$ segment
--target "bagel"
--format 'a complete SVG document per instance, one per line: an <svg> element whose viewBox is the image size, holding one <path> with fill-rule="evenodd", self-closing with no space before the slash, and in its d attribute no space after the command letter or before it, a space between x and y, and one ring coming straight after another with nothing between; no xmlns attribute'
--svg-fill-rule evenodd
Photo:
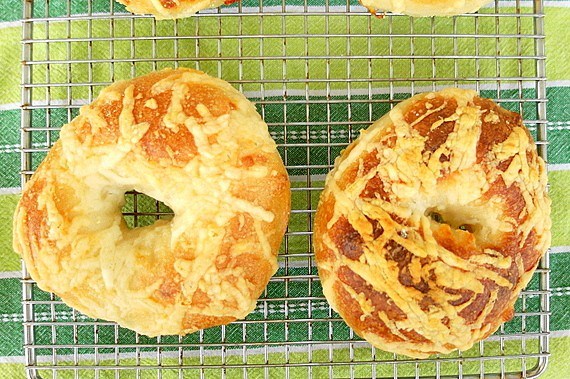
<svg viewBox="0 0 570 379"><path fill-rule="evenodd" d="M125 6L128 11L135 14L148 14L152 15L157 19L176 19L188 17L203 9L218 7L222 5L228 5L240 0L116 0Z"/></svg>
<svg viewBox="0 0 570 379"><path fill-rule="evenodd" d="M212 326L226 324L249 315L277 267L277 255L290 212L290 193L288 175L265 124L252 104L227 82L190 69L160 71L116 83L104 89L93 103L82 107L79 116L61 129L60 137L25 187L14 216L14 248L22 257L31 276L43 290L55 293L68 305L93 318L109 320L147 336L182 335ZM164 203L173 210L173 217L144 227L129 228L121 214L126 191L135 190Z"/></svg>
<svg viewBox="0 0 570 379"><path fill-rule="evenodd" d="M354 331L373 345L386 351L423 359L433 354L469 349L476 342L489 336L514 315L514 304L521 290L525 287L550 243L550 201L546 193L545 163L537 154L536 147L519 114L501 108L491 100L480 98L475 91L449 88L438 92L420 94L400 103L366 130L344 150L327 177L315 216L314 245L318 270L326 299Z"/></svg>
<svg viewBox="0 0 570 379"><path fill-rule="evenodd" d="M405 14L414 17L443 16L453 16L465 13L473 13L477 11L485 5L490 3L493 0L359 0L363 6L369 9L371 13L376 14L378 10Z"/></svg>

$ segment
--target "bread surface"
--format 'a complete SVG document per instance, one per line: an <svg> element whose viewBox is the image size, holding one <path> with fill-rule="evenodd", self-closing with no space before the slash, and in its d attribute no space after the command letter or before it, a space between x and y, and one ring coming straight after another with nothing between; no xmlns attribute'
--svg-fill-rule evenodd
<svg viewBox="0 0 570 379"><path fill-rule="evenodd" d="M519 114L503 109L490 100L481 98L472 90L449 89L417 95L399 104L365 131L344 151L327 177L315 217L314 244L316 259L325 296L331 305L357 333L375 346L387 351L422 358L434 354L468 349L476 342L489 336L514 315L514 304L521 290L525 287L550 243L550 201L546 193L545 163L537 154L536 147Z"/></svg>
<svg viewBox="0 0 570 379"><path fill-rule="evenodd" d="M227 5L240 0L116 0L120 3L124 4L128 11L137 14L148 14L152 15L157 19L176 19L188 17L193 15L197 12L204 9L218 7L225 4Z"/></svg>
<svg viewBox="0 0 570 379"><path fill-rule="evenodd" d="M42 289L55 293L65 302L88 316L112 321L146 335L181 334L243 318L255 308L256 301L277 268L277 254L286 226L290 209L290 193L288 176L267 127L251 103L228 83L195 70L180 69L159 71L130 80L118 82L105 89L92 104L82 107L78 117L62 128L60 137L25 187L14 217L14 249L21 254L32 277ZM158 220L152 225L130 229L121 214L125 191L136 190L163 202L174 211L172 220Z"/></svg>
<svg viewBox="0 0 570 379"><path fill-rule="evenodd" d="M385 11L396 13L401 13L415 17L442 16L453 16L465 13L473 13L477 11L483 6L491 2L493 0L360 0L361 4L369 9L373 13Z"/></svg>

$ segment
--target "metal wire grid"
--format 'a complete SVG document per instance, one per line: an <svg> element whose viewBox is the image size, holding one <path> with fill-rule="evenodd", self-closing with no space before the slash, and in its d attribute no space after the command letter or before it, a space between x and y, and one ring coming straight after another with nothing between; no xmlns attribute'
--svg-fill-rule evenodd
<svg viewBox="0 0 570 379"><path fill-rule="evenodd" d="M465 352L418 361L382 352L359 339L328 306L321 291L311 249L312 220L324 178L340 151L363 129L401 100L416 93L452 85L473 88L508 108L522 113L538 144L540 154L546 159L546 109L543 11L541 2L494 4L477 14L445 19L417 19L389 14L378 20L354 3L280 2L261 0L208 11L187 20L157 22L150 18L132 16L112 1L89 1L79 6L71 1L24 1L23 36L21 155L22 184L28 179L58 136L60 127L77 115L80 105L93 101L100 89L112 82L165 67L189 66L228 80L258 104L258 109L268 124L292 179L293 210L279 259L280 268L248 319L183 337L146 338L105 321L91 320L64 305L59 299L38 289L23 266L24 348L27 374L29 378L266 377L460 377L533 378L546 368L549 348L549 256L544 257L535 277L518 302L515 317L490 338ZM125 219L131 227L143 226L170 214L170 209L141 193L126 193Z"/></svg>

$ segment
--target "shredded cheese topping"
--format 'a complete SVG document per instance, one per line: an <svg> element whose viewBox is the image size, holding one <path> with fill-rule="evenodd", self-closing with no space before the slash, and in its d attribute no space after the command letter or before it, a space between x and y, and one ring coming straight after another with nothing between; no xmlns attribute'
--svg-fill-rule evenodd
<svg viewBox="0 0 570 379"><path fill-rule="evenodd" d="M420 358L457 349L465 350L495 330L508 318L518 294L530 279L534 267L550 243L549 199L545 193L546 179L544 163L537 155L535 146L522 124L513 125L514 114L492 106L477 97L474 91L448 89L439 92L418 95L400 104L365 131L343 154L327 177L315 221L315 252L325 295L331 304L360 335L382 349ZM402 312L406 316L395 320L389 312ZM389 299L388 304L372 300L379 296ZM498 129L507 131L505 137L498 134Z"/></svg>
<svg viewBox="0 0 570 379"><path fill-rule="evenodd" d="M16 244L41 287L56 293L72 306L93 317L116 321L146 335L181 334L244 317L254 309L258 297L277 267L276 254L287 223L290 195L287 174L265 124L251 103L229 84L194 70L180 69L160 72L128 82L119 82L105 90L93 104L82 108L81 115L62 129L60 139L28 186L16 217ZM130 230L120 214L125 192L133 189L163 202L173 210L174 218ZM33 230L48 230L38 246L30 246ZM42 212L41 224L33 225L32 212ZM45 178L46 184L40 191L36 188ZM64 189L69 193L65 196L57 196Z"/></svg>

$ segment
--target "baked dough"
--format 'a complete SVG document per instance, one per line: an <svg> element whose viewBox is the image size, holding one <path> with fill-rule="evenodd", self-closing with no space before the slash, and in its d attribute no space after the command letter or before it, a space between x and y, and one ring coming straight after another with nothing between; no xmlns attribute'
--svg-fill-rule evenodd
<svg viewBox="0 0 570 379"><path fill-rule="evenodd" d="M78 117L62 128L59 139L25 187L14 217L14 249L22 255L30 274L41 289L56 293L64 302L91 317L109 320L148 336L184 334L243 318L255 309L256 301L277 269L277 254L286 226L290 209L290 192L288 176L267 127L252 104L228 83L195 70L180 69L161 71L111 85L90 105L82 107ZM163 202L174 211L172 220L157 220L153 225L129 229L121 214L125 192L134 189Z"/></svg>
<svg viewBox="0 0 570 379"><path fill-rule="evenodd" d="M191 16L201 10L208 8L214 8L223 5L228 5L240 0L116 0L120 3L124 4L128 11L137 14L151 14L157 19L177 19Z"/></svg>
<svg viewBox="0 0 570 379"><path fill-rule="evenodd" d="M387 11L395 13L400 13L416 17L441 16L453 16L465 13L473 13L477 11L483 6L491 2L493 0L359 0L364 7L368 8L373 14L377 13L377 10L382 11Z"/></svg>
<svg viewBox="0 0 570 379"><path fill-rule="evenodd" d="M515 301L550 244L550 201L545 192L546 184L545 166L519 114L501 108L490 100L481 98L472 90L449 89L417 95L399 104L365 131L344 151L327 177L317 210L314 228L314 245L319 273L325 295L330 304L358 334L380 349L417 358L425 358L432 354L468 349L476 342L492 334L504 322L513 317Z"/></svg>

